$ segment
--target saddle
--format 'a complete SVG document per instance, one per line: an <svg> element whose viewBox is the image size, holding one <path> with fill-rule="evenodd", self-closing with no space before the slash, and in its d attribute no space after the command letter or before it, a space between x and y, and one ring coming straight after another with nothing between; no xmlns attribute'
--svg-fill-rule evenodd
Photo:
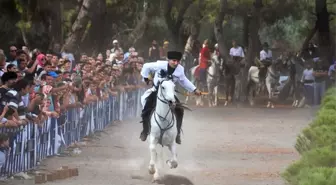
<svg viewBox="0 0 336 185"><path fill-rule="evenodd" d="M271 61L269 60L265 60L261 61L257 58L255 58L255 63L259 70L258 75L261 81L264 81L266 77L267 72L267 68L271 65Z"/></svg>

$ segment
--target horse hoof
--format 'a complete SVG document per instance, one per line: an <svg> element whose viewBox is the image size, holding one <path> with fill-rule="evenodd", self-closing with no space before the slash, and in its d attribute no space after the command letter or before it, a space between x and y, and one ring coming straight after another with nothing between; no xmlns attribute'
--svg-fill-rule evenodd
<svg viewBox="0 0 336 185"><path fill-rule="evenodd" d="M150 166L148 170L149 174L151 175L155 174L156 171L155 170L154 166Z"/></svg>
<svg viewBox="0 0 336 185"><path fill-rule="evenodd" d="M153 177L152 183L160 183L160 179L161 180L159 175L156 173L155 173Z"/></svg>
<svg viewBox="0 0 336 185"><path fill-rule="evenodd" d="M170 168L170 169L174 169L177 168L178 164L176 161L168 160L167 163Z"/></svg>

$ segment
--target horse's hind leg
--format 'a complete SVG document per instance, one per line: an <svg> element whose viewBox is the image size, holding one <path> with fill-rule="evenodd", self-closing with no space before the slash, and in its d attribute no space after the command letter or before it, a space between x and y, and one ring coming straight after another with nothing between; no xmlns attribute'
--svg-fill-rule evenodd
<svg viewBox="0 0 336 185"><path fill-rule="evenodd" d="M154 136L150 136L150 144L149 146L151 158L150 160L149 167L148 169L150 174L154 174L153 179L153 181L158 181L160 177L159 176L158 169L156 163L157 165L157 157L156 144L157 144L155 140L155 137Z"/></svg>
<svg viewBox="0 0 336 185"><path fill-rule="evenodd" d="M168 160L167 163L168 165L171 169L176 168L177 168L178 165L177 158L176 143L175 142L170 145L168 147L170 151L172 156L171 160Z"/></svg>
<svg viewBox="0 0 336 185"><path fill-rule="evenodd" d="M214 87L214 93L213 91L214 97L214 102L213 106L217 106L218 104L218 85Z"/></svg>

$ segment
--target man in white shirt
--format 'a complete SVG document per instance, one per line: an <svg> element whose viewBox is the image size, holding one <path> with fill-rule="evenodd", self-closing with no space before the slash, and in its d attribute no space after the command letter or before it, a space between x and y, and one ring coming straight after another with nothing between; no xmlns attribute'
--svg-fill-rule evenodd
<svg viewBox="0 0 336 185"><path fill-rule="evenodd" d="M314 84L315 78L313 74L314 73L314 69L312 67L312 61L307 61L305 65L306 65L306 67L303 72L302 79L301 77L301 81L304 85L304 95L306 100L306 104L309 106L312 106L314 101Z"/></svg>
<svg viewBox="0 0 336 185"><path fill-rule="evenodd" d="M149 83L149 77L151 73L154 73L153 83L153 87L147 90L141 98L141 102L143 106L142 117L143 129L139 138L143 141L145 141L150 130L149 128L150 122L150 117L153 109L155 109L158 83L159 73L164 72L173 79L173 82L177 82L189 92L193 92L197 95L201 95L201 93L190 81L185 75L184 71L184 67L179 63L182 57L182 53L175 51L168 51L167 54L168 61L164 60L163 61L159 60L155 62L145 63L141 71L141 75L144 79L147 84ZM176 139L176 144L181 144L180 134L184 112L184 110L180 108L175 108L176 118L176 124L178 132ZM177 102L180 101L175 97Z"/></svg>
<svg viewBox="0 0 336 185"><path fill-rule="evenodd" d="M238 46L235 40L232 41L232 46L233 46L230 50L230 56L231 56L233 60L238 62L242 60L245 57L244 52L242 48L243 47Z"/></svg>

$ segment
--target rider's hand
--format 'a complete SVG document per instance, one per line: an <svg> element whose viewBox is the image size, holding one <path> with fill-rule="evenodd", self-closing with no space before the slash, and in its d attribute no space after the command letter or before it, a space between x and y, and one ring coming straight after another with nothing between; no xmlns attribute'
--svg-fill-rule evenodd
<svg viewBox="0 0 336 185"><path fill-rule="evenodd" d="M202 95L201 91L197 89L194 91L195 95L199 95L198 96Z"/></svg>
<svg viewBox="0 0 336 185"><path fill-rule="evenodd" d="M148 86L149 84L149 79L148 78L144 78L144 82L145 81Z"/></svg>

